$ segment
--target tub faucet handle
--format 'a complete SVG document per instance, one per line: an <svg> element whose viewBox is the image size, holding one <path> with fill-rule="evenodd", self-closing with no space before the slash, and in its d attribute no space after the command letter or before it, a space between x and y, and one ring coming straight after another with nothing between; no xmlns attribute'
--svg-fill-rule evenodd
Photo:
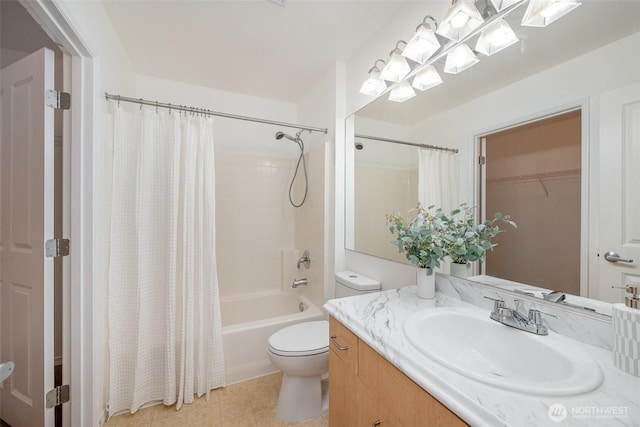
<svg viewBox="0 0 640 427"><path fill-rule="evenodd" d="M299 271L302 264L306 268L304 269L309 269L310 267L310 260L311 262L309 251L305 250L302 255L297 262L297 268Z"/></svg>

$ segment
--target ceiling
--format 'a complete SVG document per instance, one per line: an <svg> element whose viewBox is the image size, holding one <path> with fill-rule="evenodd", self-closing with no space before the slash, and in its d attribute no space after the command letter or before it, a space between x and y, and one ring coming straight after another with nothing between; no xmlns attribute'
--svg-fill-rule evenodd
<svg viewBox="0 0 640 427"><path fill-rule="evenodd" d="M384 26L403 4L403 0L284 0L285 7L266 0L204 1L139 1L103 0L103 4L137 72L141 74L278 100L293 102L299 101L337 60L348 61L374 33Z"/></svg>

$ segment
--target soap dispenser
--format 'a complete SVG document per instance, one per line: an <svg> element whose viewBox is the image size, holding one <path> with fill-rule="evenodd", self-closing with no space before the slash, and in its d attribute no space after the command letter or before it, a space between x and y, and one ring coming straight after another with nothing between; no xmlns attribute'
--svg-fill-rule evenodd
<svg viewBox="0 0 640 427"><path fill-rule="evenodd" d="M632 296L626 296L624 305L621 303L613 304L613 349L614 363L616 367L626 372L636 376L640 376L640 300L639 296L640 290L640 284L628 286L624 289Z"/></svg>

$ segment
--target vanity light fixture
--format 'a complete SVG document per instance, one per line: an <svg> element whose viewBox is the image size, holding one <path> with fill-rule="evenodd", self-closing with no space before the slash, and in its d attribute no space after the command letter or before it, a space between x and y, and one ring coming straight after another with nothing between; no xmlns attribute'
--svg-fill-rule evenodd
<svg viewBox="0 0 640 427"><path fill-rule="evenodd" d="M441 46L440 42L437 39L432 28L427 22L428 19L432 20L435 28L437 28L436 19L429 15L424 18L422 23L417 27L415 33L402 52L402 56L412 60L420 64L424 64L426 60L432 56Z"/></svg>
<svg viewBox="0 0 640 427"><path fill-rule="evenodd" d="M453 0L452 6L449 9L446 16L441 23L436 32L438 34L449 39L457 42L472 32L476 28L480 26L484 21L480 13L476 7L473 0Z"/></svg>
<svg viewBox="0 0 640 427"><path fill-rule="evenodd" d="M380 62L384 65L387 65L383 60L379 59L374 63L374 65L369 71L369 77L363 84L360 89L361 93L372 96L378 96L387 89L387 85L385 81L380 78L380 69L377 67L377 63Z"/></svg>
<svg viewBox="0 0 640 427"><path fill-rule="evenodd" d="M433 65L428 65L415 75L412 85L415 88L419 90L424 91L431 88L436 86L442 83L443 81L441 77Z"/></svg>
<svg viewBox="0 0 640 427"><path fill-rule="evenodd" d="M412 70L406 59L402 55L402 51L399 47L400 43L406 44L406 42L401 40L396 43L396 47L390 52L390 57L387 63L381 72L380 77L384 80L397 83L401 81Z"/></svg>
<svg viewBox="0 0 640 427"><path fill-rule="evenodd" d="M544 27L550 24L577 7L582 3L578 0L531 0L524 15L521 26Z"/></svg>
<svg viewBox="0 0 640 427"><path fill-rule="evenodd" d="M391 90L388 99L395 102L403 102L417 95L409 83L405 80L403 81Z"/></svg>
<svg viewBox="0 0 640 427"><path fill-rule="evenodd" d="M516 3L521 0L490 0L492 5L495 7L496 11L500 11L507 8L512 5Z"/></svg>
<svg viewBox="0 0 640 427"><path fill-rule="evenodd" d="M483 30L476 44L475 51L483 54L489 56L519 41L519 40L515 33L504 19L498 19Z"/></svg>
<svg viewBox="0 0 640 427"><path fill-rule="evenodd" d="M451 74L457 74L480 61L466 43L478 37L475 47L476 52L489 56L517 42L518 38L504 18L527 3L527 8L522 21L522 26L546 26L581 4L582 0L453 0L444 20L439 26L433 16L426 16L416 30L409 43L398 41L383 69L379 70L376 64L383 61L379 59L369 71L369 78L362 86L359 92L374 96L390 91L389 100L401 102L416 95L411 86L419 90L426 90L443 82L433 65L446 56L444 71ZM435 34L445 37L451 40L443 46ZM484 7L482 15L476 7L476 1ZM427 20L432 20L436 29L434 33ZM401 50L400 43L405 43L405 48ZM407 82L413 78L412 85ZM411 59L411 65L405 58Z"/></svg>
<svg viewBox="0 0 640 427"><path fill-rule="evenodd" d="M479 60L469 47L465 44L460 44L450 51L447 56L444 71L451 74L457 74L466 69L479 62Z"/></svg>

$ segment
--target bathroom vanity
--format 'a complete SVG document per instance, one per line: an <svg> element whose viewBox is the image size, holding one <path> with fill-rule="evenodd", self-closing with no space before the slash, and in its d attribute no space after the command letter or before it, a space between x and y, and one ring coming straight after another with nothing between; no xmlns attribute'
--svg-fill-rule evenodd
<svg viewBox="0 0 640 427"><path fill-rule="evenodd" d="M330 375L330 403L329 420L331 426L393 426L404 425L409 426L428 425L453 427L467 424L385 359L338 321L331 316L330 321L330 334L331 340L329 357Z"/></svg>
<svg viewBox="0 0 640 427"><path fill-rule="evenodd" d="M532 426L552 425L561 420L563 425L579 426L602 425L608 421L625 426L636 426L640 416L640 379L619 370L613 365L612 351L552 332L548 337L536 337L532 339L546 346L546 338L560 340L578 349L593 359L594 367L602 371L600 378L588 391L577 392L567 389L547 390L544 384L535 392L519 391L475 379L427 356L413 346L407 336L405 321L416 313L441 307L455 307L450 311L479 310L478 306L439 292L434 300L418 299L415 286L359 296L328 301L324 307L330 316L330 408L329 417L331 426L423 425L446 426ZM492 343L500 352L517 354L511 343L499 340ZM520 366L528 362L514 357L514 369L524 371ZM488 301L482 307L488 315L492 301ZM509 327L509 333L529 334ZM544 352L536 357L546 358ZM452 338L457 334L448 332Z"/></svg>

